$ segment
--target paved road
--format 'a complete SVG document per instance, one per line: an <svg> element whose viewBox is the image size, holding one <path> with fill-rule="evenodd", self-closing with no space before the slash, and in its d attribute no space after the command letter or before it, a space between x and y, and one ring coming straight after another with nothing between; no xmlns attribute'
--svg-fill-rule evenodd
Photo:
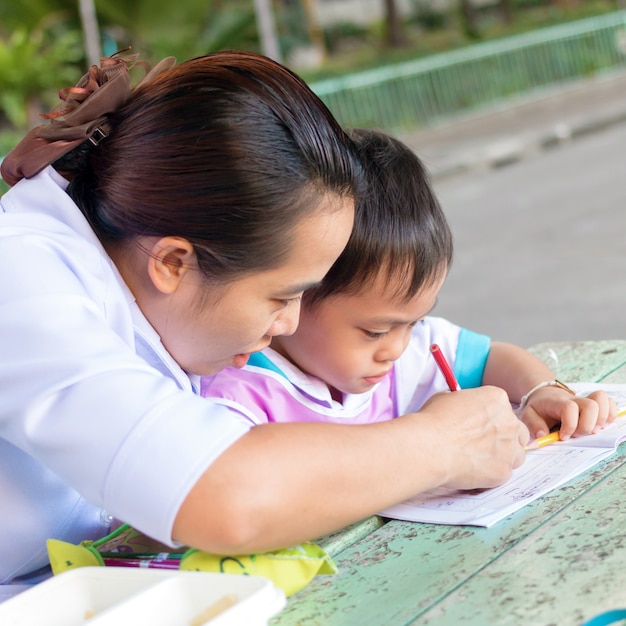
<svg viewBox="0 0 626 626"><path fill-rule="evenodd" d="M430 166L436 188L455 234L456 258L435 312L478 331L525 346L544 341L560 341L626 338L626 188L626 166L623 155L626 144L626 72L584 82L541 98L529 99L518 106L457 120L442 127L403 137Z"/></svg>
<svg viewBox="0 0 626 626"><path fill-rule="evenodd" d="M499 339L512 341L524 346L544 341L595 340L626 338L626 166L624 162L626 127L624 123L554 150L531 156L509 167L436 182L436 188L455 234L456 259L440 297L439 313Z"/></svg>

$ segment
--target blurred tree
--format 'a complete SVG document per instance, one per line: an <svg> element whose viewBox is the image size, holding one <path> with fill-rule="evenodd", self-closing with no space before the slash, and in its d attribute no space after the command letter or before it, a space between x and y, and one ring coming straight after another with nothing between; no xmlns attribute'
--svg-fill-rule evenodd
<svg viewBox="0 0 626 626"><path fill-rule="evenodd" d="M326 44L324 33L321 28L317 11L317 0L273 0L273 6L281 52L284 62L292 66L296 69L318 67L326 58Z"/></svg>
<svg viewBox="0 0 626 626"><path fill-rule="evenodd" d="M406 46L408 42L403 28L403 24L397 5L396 0L384 0L386 20L386 41L385 43L391 47L398 48Z"/></svg>
<svg viewBox="0 0 626 626"><path fill-rule="evenodd" d="M480 37L480 33L476 8L472 0L459 0L459 11L462 29L466 36L472 39L477 39Z"/></svg>
<svg viewBox="0 0 626 626"><path fill-rule="evenodd" d="M28 30L32 30L39 26L46 17L51 14L59 15L63 15L66 20L72 20L78 25L76 0L21 0L18 2L0 2L0 30L5 30L9 32L17 28L25 28Z"/></svg>
<svg viewBox="0 0 626 626"><path fill-rule="evenodd" d="M179 0L175 2L163 0L88 0L95 5L96 13L107 54L130 45L145 58L154 61L166 55L174 55L181 60L219 49L230 48L259 49L259 40L256 27L253 0ZM33 29L49 13L63 13L69 27L81 29L80 0L27 0L11 1L0 1L0 28L10 32L18 28Z"/></svg>
<svg viewBox="0 0 626 626"><path fill-rule="evenodd" d="M78 0L85 47L86 57L89 65L99 65L100 59L103 54L100 38L99 30L94 0Z"/></svg>
<svg viewBox="0 0 626 626"><path fill-rule="evenodd" d="M499 5L501 17L503 22L508 25L512 23L514 14L513 7L513 0L500 0Z"/></svg>
<svg viewBox="0 0 626 626"><path fill-rule="evenodd" d="M254 7L261 48L263 54L279 62L281 61L281 53L277 35L271 0L254 0Z"/></svg>
<svg viewBox="0 0 626 626"><path fill-rule="evenodd" d="M99 3L95 0L102 32L109 38L115 40L118 50L130 45L145 58L154 61L171 54L182 60L224 48L243 48L257 51L259 46L255 20L255 13L251 0L179 0L175 3L168 0L136 0L130 4L127 0L109 0Z"/></svg>
<svg viewBox="0 0 626 626"><path fill-rule="evenodd" d="M320 22L319 9L319 0L280 0L277 4L277 10L283 24L288 23L287 33L284 29L280 31L281 44L286 53L292 52L296 49L306 50L309 66L319 66L327 59L328 55L324 33ZM289 14L291 18L286 19Z"/></svg>
<svg viewBox="0 0 626 626"><path fill-rule="evenodd" d="M319 19L319 13L318 0L302 0L310 42L320 53L320 60L323 61L327 55L327 51L324 36Z"/></svg>

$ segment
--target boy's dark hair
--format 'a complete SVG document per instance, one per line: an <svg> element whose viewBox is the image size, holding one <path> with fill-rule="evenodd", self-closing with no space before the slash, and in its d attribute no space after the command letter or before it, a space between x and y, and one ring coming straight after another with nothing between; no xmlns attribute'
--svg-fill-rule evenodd
<svg viewBox="0 0 626 626"><path fill-rule="evenodd" d="M403 143L379 131L354 128L348 133L357 146L365 170L366 192L357 199L354 227L346 248L331 268L319 286L305 293L305 304L312 306L333 295L358 293L361 289L374 281L381 272L385 272L389 285L397 290L397 295L408 300L441 277L451 263L453 252L452 234L444 214L431 186L426 169L414 152Z"/></svg>

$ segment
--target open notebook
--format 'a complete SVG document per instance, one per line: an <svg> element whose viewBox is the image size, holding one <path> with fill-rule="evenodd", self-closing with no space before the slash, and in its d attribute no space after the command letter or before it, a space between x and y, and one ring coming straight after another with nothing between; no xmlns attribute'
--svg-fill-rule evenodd
<svg viewBox="0 0 626 626"><path fill-rule="evenodd" d="M470 525L488 527L552 490L562 485L613 454L620 442L626 440L626 416L619 418L611 425L599 433L552 444L536 450L529 450L524 464L513 472L512 478L502 486L490 489L469 491L459 491L441 488L423 493L402 503L388 508L381 512L381 516L410 521L455 525ZM605 385L590 383L579 383L570 385L580 395L586 395L598 389L605 390L616 402L619 410L626 407L626 385Z"/></svg>

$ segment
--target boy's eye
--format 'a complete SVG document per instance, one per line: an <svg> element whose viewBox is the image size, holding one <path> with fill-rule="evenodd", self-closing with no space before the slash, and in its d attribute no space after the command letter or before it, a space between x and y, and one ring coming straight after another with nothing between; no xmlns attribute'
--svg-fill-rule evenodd
<svg viewBox="0 0 626 626"><path fill-rule="evenodd" d="M366 336L371 339L380 339L387 335L390 331L389 330L381 331L370 331L365 329L361 329ZM425 322L421 319L406 324L410 329L418 324Z"/></svg>

